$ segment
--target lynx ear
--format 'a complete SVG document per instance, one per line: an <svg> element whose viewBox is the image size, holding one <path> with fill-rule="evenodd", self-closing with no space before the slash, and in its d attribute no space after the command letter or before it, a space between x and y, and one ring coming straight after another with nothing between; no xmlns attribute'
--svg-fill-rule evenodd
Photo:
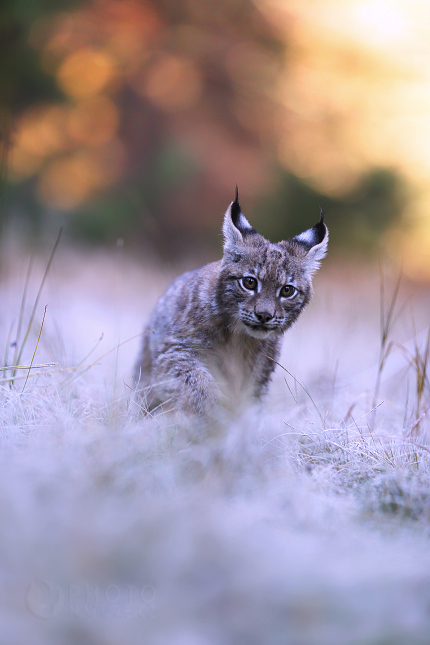
<svg viewBox="0 0 430 645"><path fill-rule="evenodd" d="M238 189L236 185L235 199L230 205L225 214L223 226L224 242L224 252L233 251L235 247L244 243L244 238L249 235L254 235L258 233L249 223L243 214L240 207L238 199Z"/></svg>
<svg viewBox="0 0 430 645"><path fill-rule="evenodd" d="M324 212L320 206L320 221L311 228L292 239L307 249L307 254L304 260L307 269L312 274L319 268L321 260L325 257L327 251L328 241L328 230L324 222Z"/></svg>

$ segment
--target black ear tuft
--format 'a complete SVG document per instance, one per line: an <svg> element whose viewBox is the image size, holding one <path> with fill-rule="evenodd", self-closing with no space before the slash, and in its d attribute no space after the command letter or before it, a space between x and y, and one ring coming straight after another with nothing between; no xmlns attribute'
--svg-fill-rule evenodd
<svg viewBox="0 0 430 645"><path fill-rule="evenodd" d="M238 197L238 186L236 185L235 197L235 201L233 203L232 201L231 210L231 215L232 221L235 227L240 229L239 222L241 212L241 208L239 204Z"/></svg>
<svg viewBox="0 0 430 645"><path fill-rule="evenodd" d="M325 215L323 210L320 206L320 220L311 228L292 239L310 249L322 243L327 236L328 235L327 228L324 222L324 217Z"/></svg>
<svg viewBox="0 0 430 645"><path fill-rule="evenodd" d="M257 232L249 223L243 214L240 207L238 199L238 188L236 184L235 201L231 203L230 213L232 222L236 229L240 232L242 236L257 234Z"/></svg>
<svg viewBox="0 0 430 645"><path fill-rule="evenodd" d="M320 221L314 225L313 229L314 235L314 244L318 244L322 242L326 236L327 228L324 221L325 214L323 210L320 205Z"/></svg>

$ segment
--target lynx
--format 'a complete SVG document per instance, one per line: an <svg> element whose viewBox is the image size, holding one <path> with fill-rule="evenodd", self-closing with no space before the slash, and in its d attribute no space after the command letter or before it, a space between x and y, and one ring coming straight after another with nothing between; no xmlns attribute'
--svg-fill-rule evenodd
<svg viewBox="0 0 430 645"><path fill-rule="evenodd" d="M135 369L135 379L140 388L144 388L152 408L169 401L169 406L201 418L215 418L223 408L238 413L251 403L259 402L266 392L280 352L282 335L298 318L312 296L312 277L326 253L328 236L322 209L319 223L294 238L277 243L270 243L252 227L241 211L236 187L236 195L226 212L223 225L224 246L222 259L180 276L170 286L157 303L144 333L142 348Z"/></svg>

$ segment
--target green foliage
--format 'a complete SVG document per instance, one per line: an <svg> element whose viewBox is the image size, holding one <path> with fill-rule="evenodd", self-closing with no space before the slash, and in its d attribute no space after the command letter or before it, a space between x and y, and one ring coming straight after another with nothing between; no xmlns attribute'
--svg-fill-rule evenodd
<svg viewBox="0 0 430 645"><path fill-rule="evenodd" d="M362 251L370 251L376 248L381 236L388 228L401 218L407 199L405 186L401 177L392 170L382 168L374 169L363 175L359 183L349 194L337 198L324 195L293 175L286 173L281 175L275 194L262 200L252 217L262 233L273 239L284 239L297 234L312 225L319 217L319 208L322 207L326 214L326 222L329 228L331 247L341 246Z"/></svg>
<svg viewBox="0 0 430 645"><path fill-rule="evenodd" d="M3 120L6 114L8 121L24 108L37 102L45 100L58 98L60 94L53 77L45 72L40 65L39 55L28 43L29 30L32 22L45 10L52 4L35 0L5 0L0 10L0 103L3 114ZM0 127L6 127L3 122Z"/></svg>
<svg viewBox="0 0 430 645"><path fill-rule="evenodd" d="M134 240L145 238L158 248L169 246L169 239L174 230L176 236L181 233L180 228L172 222L172 204L184 189L189 191L198 173L198 167L195 161L183 148L168 141L156 152L154 162L151 166L141 170L138 174L109 194L103 194L72 215L70 230L73 236L95 243L103 243L115 241L119 237L126 238L131 244Z"/></svg>

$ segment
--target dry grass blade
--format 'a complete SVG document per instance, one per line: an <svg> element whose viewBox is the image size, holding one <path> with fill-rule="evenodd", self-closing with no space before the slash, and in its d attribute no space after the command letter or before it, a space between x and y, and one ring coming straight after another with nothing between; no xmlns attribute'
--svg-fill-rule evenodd
<svg viewBox="0 0 430 645"><path fill-rule="evenodd" d="M46 314L47 306L47 304L45 307L41 325L36 345L28 371L27 375L22 391L23 392L27 383L34 360L37 350L41 336L44 324Z"/></svg>
<svg viewBox="0 0 430 645"><path fill-rule="evenodd" d="M9 383L15 380L21 380L26 378L30 378L42 375L45 376L49 376L66 372L74 371L81 368L89 368L93 367L96 363L85 366L74 366L48 371L33 373L26 375L12 377L0 379L0 383ZM40 367L45 367L45 365L38 366L32 366L32 368ZM25 368L28 369L29 365Z"/></svg>
<svg viewBox="0 0 430 645"><path fill-rule="evenodd" d="M99 364L102 359L118 349L118 347L123 345L139 337L146 332L142 332L123 341L101 356L95 361L90 364L84 365L80 363L76 366L61 368L56 370L33 373L26 375L0 379L0 383L10 383L11 381L18 380L25 378L29 378L41 375L48 376L72 371L83 370L75 377L77 378L93 367ZM49 363L45 364L24 366L14 366L16 367L28 369L48 367L57 365L57 363ZM66 380L60 385L60 389L66 384L70 384L71 380Z"/></svg>
<svg viewBox="0 0 430 645"><path fill-rule="evenodd" d="M21 336L22 326L25 306L30 278L35 257L31 256L27 271L21 303L16 336L15 341L15 350L14 355L13 362L15 366L19 363L19 343ZM11 374L14 376L14 373Z"/></svg>
<svg viewBox="0 0 430 645"><path fill-rule="evenodd" d="M427 370L430 352L430 328L427 335L425 350L421 353L417 344L415 346L415 359L414 363L416 368L416 378L417 400L417 417L419 416L422 402L425 394L426 388L428 385L428 377Z"/></svg>
<svg viewBox="0 0 430 645"><path fill-rule="evenodd" d="M85 368L89 366L83 365L91 355L95 351L102 341L104 337L104 334L102 333L99 339L94 346L78 364L74 369L79 369L80 367ZM73 380L73 376L68 379L65 379L60 387L64 387L69 381Z"/></svg>
<svg viewBox="0 0 430 645"><path fill-rule="evenodd" d="M404 435L405 437L410 436L418 429L421 422L426 416L430 408L426 408L428 409L424 412L405 430Z"/></svg>
<svg viewBox="0 0 430 645"><path fill-rule="evenodd" d="M295 397L293 392L286 378L284 378L284 381L294 401L297 406L298 404L298 402L296 397Z"/></svg>
<svg viewBox="0 0 430 645"><path fill-rule="evenodd" d="M406 347L398 342L396 345L400 350L409 364L409 367L413 369L415 373L416 395L416 406L415 415L416 419L411 427L417 429L422 418L421 411L427 392L427 398L430 394L430 388L428 376L428 366L430 355L430 328L428 328L426 338L424 350L420 349L416 332L414 335L414 341L413 352Z"/></svg>
<svg viewBox="0 0 430 645"><path fill-rule="evenodd" d="M101 360L113 352L118 350L118 348L131 341L141 336L148 332L144 331L125 340L118 344L98 358L97 360L90 364L82 367L82 371L77 375L74 378L81 376L92 367L100 363ZM69 385L74 379L66 379L61 385L62 388L65 384ZM78 366L72 369L77 369L80 367Z"/></svg>
<svg viewBox="0 0 430 645"><path fill-rule="evenodd" d="M281 364L271 357L266 356L271 360L283 370L300 386L307 396L311 402L317 413L320 419L323 426L325 426L325 421L318 407L313 399L311 395L304 385L292 374ZM293 395L294 400L297 402ZM289 389L292 395L290 387Z"/></svg>
<svg viewBox="0 0 430 645"><path fill-rule="evenodd" d="M387 313L385 309L385 290L384 277L381 264L380 265L380 336L381 340L377 374L374 391L372 406L375 410L371 421L372 428L375 424L377 401L379 394L381 385L382 373L387 359L393 346L392 342L388 343L388 339L394 323L394 313L399 292L402 276L402 272L400 272L391 298Z"/></svg>
<svg viewBox="0 0 430 645"><path fill-rule="evenodd" d="M54 367L59 364L56 362L50 362L46 363L37 364L23 365L14 365L10 366L0 367L0 371L5 371L23 369L32 369L45 368Z"/></svg>
<svg viewBox="0 0 430 645"><path fill-rule="evenodd" d="M9 349L11 345L11 341L13 326L13 321L10 326L9 331L7 337L5 350L4 357L4 365L7 366L9 358Z"/></svg>
<svg viewBox="0 0 430 645"><path fill-rule="evenodd" d="M47 264L36 298L27 328L21 347L19 351L18 355L14 361L17 364L19 364L28 338L30 333L40 298L46 279L48 275L57 249L61 238L63 229L61 227L52 251Z"/></svg>

